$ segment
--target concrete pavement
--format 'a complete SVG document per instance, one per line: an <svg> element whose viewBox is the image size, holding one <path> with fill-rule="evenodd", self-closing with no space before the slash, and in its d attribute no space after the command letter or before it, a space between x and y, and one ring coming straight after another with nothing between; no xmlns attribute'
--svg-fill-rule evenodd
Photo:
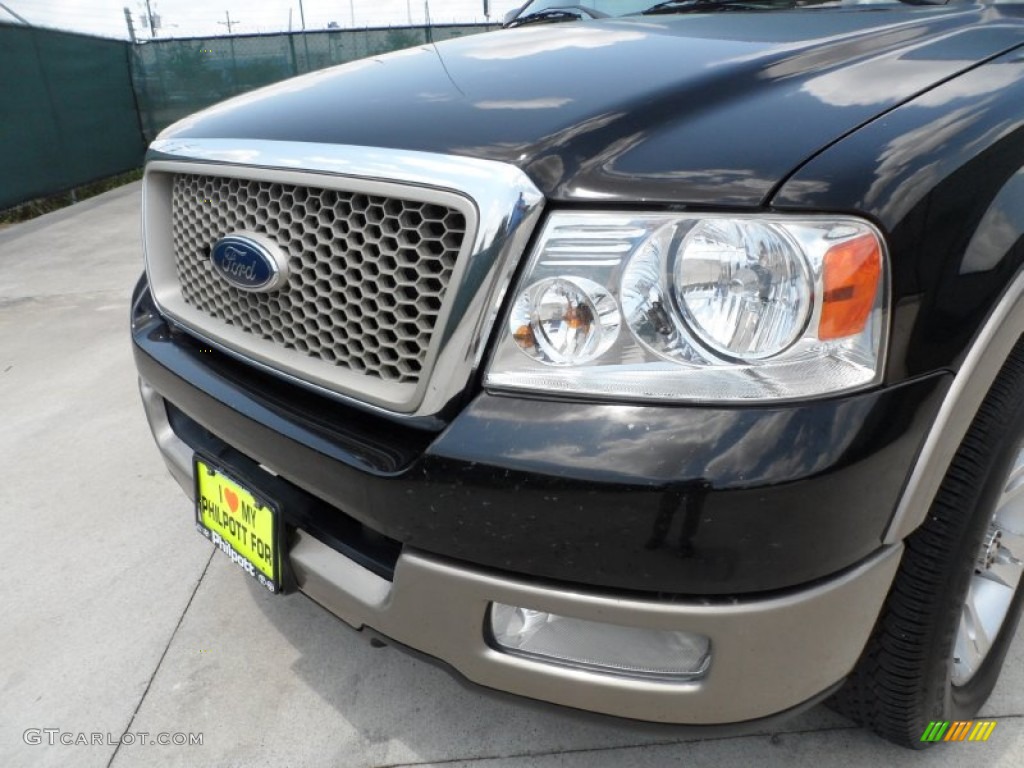
<svg viewBox="0 0 1024 768"><path fill-rule="evenodd" d="M1024 757L1024 647L1018 639L985 715L1000 721L989 743L945 745L922 754L895 749L820 706L766 734L696 740L683 729L645 727L525 704L465 687L443 670L389 647L378 648L301 596L274 597L261 590L193 531L188 502L165 470L147 430L138 398L127 330L128 296L140 269L138 183L0 232L0 553L5 582L0 599L0 766L378 766L435 765L501 768L516 766L808 765L851 766L866 764L1018 766ZM100 744L57 745L26 743L26 729L101 735ZM149 745L161 733L202 733L202 745Z"/></svg>

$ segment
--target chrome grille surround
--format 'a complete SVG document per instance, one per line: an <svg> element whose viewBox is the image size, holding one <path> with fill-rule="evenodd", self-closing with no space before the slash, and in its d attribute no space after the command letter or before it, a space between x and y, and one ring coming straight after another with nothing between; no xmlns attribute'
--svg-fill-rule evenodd
<svg viewBox="0 0 1024 768"><path fill-rule="evenodd" d="M280 345L343 368L402 383L417 382L466 232L466 217L459 211L442 205L326 189L207 175L178 173L172 181L172 228L175 259L183 300L201 312ZM287 284L270 293L254 293L231 286L214 270L209 250L219 238L239 230L266 233L283 251L291 269Z"/></svg>
<svg viewBox="0 0 1024 768"><path fill-rule="evenodd" d="M159 139L150 146L144 184L144 241L148 276L155 301L165 316L197 337L241 359L303 385L401 418L433 416L465 387L481 361L487 339L513 271L540 216L544 197L520 170L503 163L427 153L292 142ZM330 324L317 316L315 335L306 326L306 347L284 344L273 334L286 335L261 313L238 312L235 324L218 315L216 293L183 290L175 245L190 242L185 230L176 231L172 215L176 177L217 178L221 189L256 189L256 196L275 185L318 190L319 207L316 211L317 227L298 234L304 253L311 248L313 256L289 254L289 266L311 271L313 287L345 282L332 264L329 272L316 254L322 243L302 241L318 231L324 201L365 200L376 218L389 205L433 213L442 209L453 234L460 217L466 232L456 250L452 233L436 235L442 247L417 250L416 283L436 277L431 270L448 277L432 302L417 298L432 313L426 333L418 323L414 344L398 354L391 336L376 334L375 358L363 358L365 368L345 363L359 359L351 334L332 333L339 319L352 323L354 297L347 295L337 308L327 307ZM398 323L400 303L388 281L378 282L374 305L390 312ZM412 262L410 250L384 249L400 270L399 258ZM216 240L213 221L224 223L219 216L210 218L209 246ZM362 253L348 256L364 267L369 259ZM197 261L193 257L185 272L194 276ZM317 338L316 354L310 354L312 336ZM252 330L244 330L238 323L247 319ZM362 330L362 341L374 332ZM413 327L404 328L411 340Z"/></svg>

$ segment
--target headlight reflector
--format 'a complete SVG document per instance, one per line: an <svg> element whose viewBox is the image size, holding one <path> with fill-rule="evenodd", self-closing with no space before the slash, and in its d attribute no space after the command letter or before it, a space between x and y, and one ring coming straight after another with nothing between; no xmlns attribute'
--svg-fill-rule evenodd
<svg viewBox="0 0 1024 768"><path fill-rule="evenodd" d="M620 325L620 315L617 303L606 288L586 278L560 277L545 279L526 288L516 299L508 326L519 347L534 359L554 365L569 365L587 362L603 354L616 339Z"/></svg>
<svg viewBox="0 0 1024 768"><path fill-rule="evenodd" d="M699 341L723 356L751 360L771 357L791 346L802 334L810 313L812 301L812 286L803 254L787 240L782 231L765 222L713 219L700 222L684 237L675 257L674 290L683 316Z"/></svg>
<svg viewBox="0 0 1024 768"><path fill-rule="evenodd" d="M488 388L578 394L621 399L703 402L741 402L801 399L867 387L881 380L888 323L888 286L884 244L876 229L863 220L840 216L733 215L662 213L558 212L551 214L525 268L504 332L500 335L485 379Z"/></svg>

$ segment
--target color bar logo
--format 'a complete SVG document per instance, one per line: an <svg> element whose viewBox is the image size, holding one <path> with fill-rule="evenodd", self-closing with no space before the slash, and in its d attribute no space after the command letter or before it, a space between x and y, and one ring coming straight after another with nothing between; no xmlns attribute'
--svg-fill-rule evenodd
<svg viewBox="0 0 1024 768"><path fill-rule="evenodd" d="M972 741L988 741L998 721L931 721L920 739L924 742L932 742L947 741L951 742Z"/></svg>

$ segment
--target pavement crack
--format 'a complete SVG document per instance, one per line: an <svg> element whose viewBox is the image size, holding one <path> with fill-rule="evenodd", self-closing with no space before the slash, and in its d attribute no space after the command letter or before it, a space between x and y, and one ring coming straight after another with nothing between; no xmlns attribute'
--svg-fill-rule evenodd
<svg viewBox="0 0 1024 768"><path fill-rule="evenodd" d="M760 732L742 735L705 736L599 747L584 747L576 749L560 749L487 756L454 758L447 759L383 764L374 768L414 768L427 765L437 766L479 763L500 760L533 759L557 755L604 753L637 749L669 747L702 742L711 742L760 738L770 738L777 735L792 736L820 733L859 730L859 726L851 724L839 726L767 732Z"/></svg>
<svg viewBox="0 0 1024 768"><path fill-rule="evenodd" d="M210 555L174 628L168 639L164 649L148 680L144 690L116 746L107 763L106 768L110 768L115 760L126 735L130 730L152 685L175 638L207 573L216 550L211 548Z"/></svg>
<svg viewBox="0 0 1024 768"><path fill-rule="evenodd" d="M110 289L90 289L77 291L73 290L38 294L0 295L0 310L14 309L23 307L27 305L43 305L73 300L84 301L109 297L116 298L127 305L130 299L124 288L112 288Z"/></svg>

